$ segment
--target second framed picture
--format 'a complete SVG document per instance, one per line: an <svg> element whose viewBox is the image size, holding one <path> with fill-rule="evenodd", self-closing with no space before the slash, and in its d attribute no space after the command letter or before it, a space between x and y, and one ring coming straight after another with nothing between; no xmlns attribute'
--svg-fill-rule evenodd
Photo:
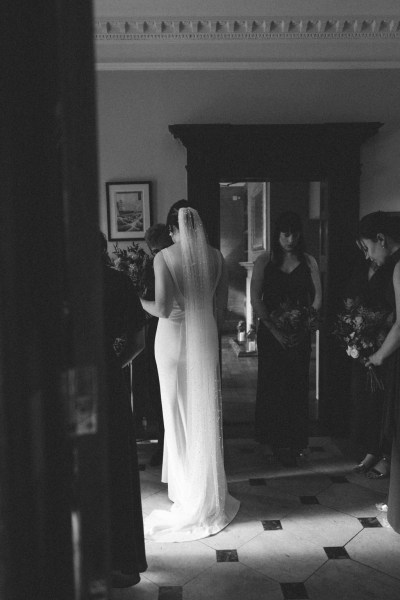
<svg viewBox="0 0 400 600"><path fill-rule="evenodd" d="M106 182L107 204L108 232L108 237L109 241L129 241L133 240L144 239L144 233L151 224L151 205L150 207L151 182L148 181L144 182Z"/></svg>

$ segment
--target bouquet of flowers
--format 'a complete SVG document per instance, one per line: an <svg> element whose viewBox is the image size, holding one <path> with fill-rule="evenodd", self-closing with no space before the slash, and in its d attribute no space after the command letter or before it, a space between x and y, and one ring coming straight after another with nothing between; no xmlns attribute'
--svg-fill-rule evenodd
<svg viewBox="0 0 400 600"><path fill-rule="evenodd" d="M148 300L154 300L155 294L155 285L153 265L153 258L137 243L135 242L125 250L119 248L118 243L114 245L114 249L113 253L116 257L113 262L116 269L126 272L129 276L139 296Z"/></svg>
<svg viewBox="0 0 400 600"><path fill-rule="evenodd" d="M375 352L382 344L393 322L393 314L388 311L383 309L373 310L364 306L359 298L347 298L344 303L345 305L345 310L339 314L337 320L333 334L346 349L346 353L352 358L360 361L365 365L369 356ZM383 382L372 365L368 366L367 385L371 392L383 389Z"/></svg>
<svg viewBox="0 0 400 600"><path fill-rule="evenodd" d="M286 333L291 334L313 332L319 328L319 316L317 311L311 306L304 306L297 303L293 303L289 301L285 301L280 304L279 308L275 310L270 314L270 318L276 328Z"/></svg>

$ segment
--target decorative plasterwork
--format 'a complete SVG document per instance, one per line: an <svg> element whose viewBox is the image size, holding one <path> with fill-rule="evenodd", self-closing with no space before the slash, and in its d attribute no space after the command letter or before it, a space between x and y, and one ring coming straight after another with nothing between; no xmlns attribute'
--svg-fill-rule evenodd
<svg viewBox="0 0 400 600"><path fill-rule="evenodd" d="M138 19L97 19L94 24L95 38L97 42L122 42L168 40L180 41L201 40L246 40L313 39L368 39L375 38L379 39L400 37L400 17L337 18L269 18L251 17L243 19L227 18L212 19L204 18L187 19L171 18L167 20L154 18Z"/></svg>

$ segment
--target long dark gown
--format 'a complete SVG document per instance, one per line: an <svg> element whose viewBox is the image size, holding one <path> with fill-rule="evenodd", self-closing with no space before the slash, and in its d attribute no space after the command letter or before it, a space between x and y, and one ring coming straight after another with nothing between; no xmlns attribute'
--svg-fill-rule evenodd
<svg viewBox="0 0 400 600"><path fill-rule="evenodd" d="M308 409L309 369L311 349L310 336L308 335L295 347L284 349L261 321L258 330L258 376L255 418L256 436L257 442L270 444L274 449L287 448L297 451L307 447L308 443ZM263 301L269 314L287 301L307 306L311 305L315 292L309 267L305 262L301 262L291 273L285 273L271 261L265 266L262 294Z"/></svg>
<svg viewBox="0 0 400 600"><path fill-rule="evenodd" d="M384 410L386 431L393 436L390 477L388 503L388 511L387 515L388 521L392 528L398 533L400 533L400 349L397 349L385 362L385 406ZM396 307L393 280L391 280L387 290L387 297L396 315ZM391 264L393 270L395 266L400 260L400 249L389 258L389 264Z"/></svg>
<svg viewBox="0 0 400 600"><path fill-rule="evenodd" d="M136 293L128 277L123 273L104 266L104 313L107 371L107 404L109 444L110 501L111 523L111 543L112 569L127 573L144 572L147 567L145 552L139 474L134 423L129 391L123 371L119 363L113 347L115 339L123 336L126 332L128 322L133 324L133 329L140 330L144 324L144 313Z"/></svg>
<svg viewBox="0 0 400 600"><path fill-rule="evenodd" d="M134 398L136 418L136 424L140 421L143 416L152 421L156 421L157 429L158 447L162 452L164 440L164 428L161 399L160 387L157 368L154 353L154 346L158 322L158 318L153 316L146 319L145 336L145 348L137 360L137 366L132 375L132 382Z"/></svg>
<svg viewBox="0 0 400 600"><path fill-rule="evenodd" d="M359 448L363 455L368 453L378 457L390 453L391 443L391 436L384 435L382 424L384 400L384 393L380 389L372 392L368 389L367 380L367 371L361 362L352 359L351 393L352 403L350 426L350 434L353 441ZM346 289L346 298L359 298L364 305L374 310L393 310L387 298L387 289L393 273L393 266L390 261L378 269L368 278L370 263L361 255L356 263L350 282ZM385 366L379 368L380 375L384 376Z"/></svg>
<svg viewBox="0 0 400 600"><path fill-rule="evenodd" d="M146 330L146 352L147 364L146 379L148 388L150 415L153 416L157 424L157 449L161 452L163 452L164 440L164 427L161 397L160 386L156 361L155 360L154 350L156 333L158 324L158 318L154 317L148 319Z"/></svg>

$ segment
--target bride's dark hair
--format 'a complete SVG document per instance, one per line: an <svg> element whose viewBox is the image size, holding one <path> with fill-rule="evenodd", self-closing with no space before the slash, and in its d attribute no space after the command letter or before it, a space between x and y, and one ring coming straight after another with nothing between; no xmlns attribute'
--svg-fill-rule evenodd
<svg viewBox="0 0 400 600"><path fill-rule="evenodd" d="M170 208L167 216L166 225L171 232L174 227L179 229L178 217L179 209L182 208L192 208L189 202L185 199L181 199L173 204Z"/></svg>
<svg viewBox="0 0 400 600"><path fill-rule="evenodd" d="M300 262L306 262L305 253L305 242L303 232L302 222L298 214L292 211L288 211L280 214L276 222L272 238L272 261L279 266L282 264L284 255L282 247L279 241L280 235L282 232L286 233L299 234L298 240L293 252L297 257Z"/></svg>
<svg viewBox="0 0 400 600"><path fill-rule="evenodd" d="M378 233L386 235L396 242L400 242L400 217L391 215L389 213L382 211L377 211L366 215L360 220L359 227L359 238L369 239L376 242Z"/></svg>

